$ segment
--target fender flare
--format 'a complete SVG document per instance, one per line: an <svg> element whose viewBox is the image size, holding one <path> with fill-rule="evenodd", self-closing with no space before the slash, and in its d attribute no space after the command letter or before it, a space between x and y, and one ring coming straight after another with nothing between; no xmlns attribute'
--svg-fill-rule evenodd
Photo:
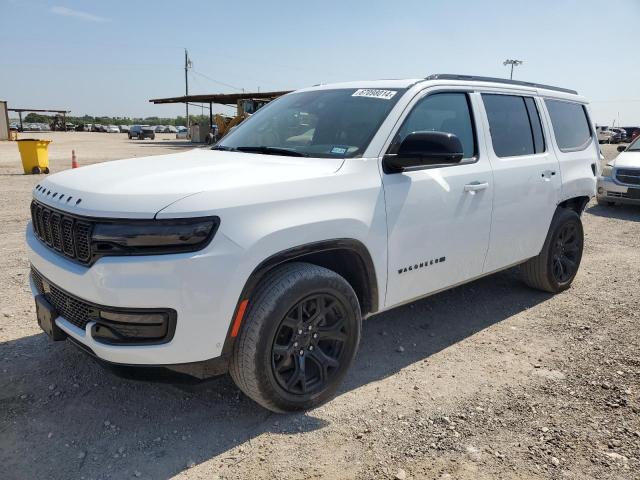
<svg viewBox="0 0 640 480"><path fill-rule="evenodd" d="M379 296L377 281L373 260L366 246L358 240L347 238L340 238L313 242L286 249L271 255L256 266L248 278L237 302L233 317L230 320L221 355L227 357L231 356L236 337L232 335L233 326L238 316L242 317L246 304L242 306L244 300L248 299L259 283L270 271L280 265L311 254L321 253L334 250L349 251L355 253L363 263L367 291L368 295L366 309L370 313L375 313L379 308L378 304Z"/></svg>

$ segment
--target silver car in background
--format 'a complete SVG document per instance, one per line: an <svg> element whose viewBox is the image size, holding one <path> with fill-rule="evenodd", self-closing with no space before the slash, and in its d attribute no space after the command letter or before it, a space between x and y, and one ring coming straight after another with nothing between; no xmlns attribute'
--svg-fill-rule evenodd
<svg viewBox="0 0 640 480"><path fill-rule="evenodd" d="M626 147L622 145L618 147L619 155L607 164L598 180L597 199L598 204L611 206L617 203L640 205L640 137L637 137L630 145Z"/></svg>

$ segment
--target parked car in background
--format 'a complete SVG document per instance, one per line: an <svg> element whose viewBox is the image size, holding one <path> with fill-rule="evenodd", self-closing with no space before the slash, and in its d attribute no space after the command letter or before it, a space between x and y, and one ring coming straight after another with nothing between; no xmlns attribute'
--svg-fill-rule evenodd
<svg viewBox="0 0 640 480"><path fill-rule="evenodd" d="M640 134L640 127L620 127L622 128L626 131L627 135L627 141L631 142L637 138Z"/></svg>
<svg viewBox="0 0 640 480"><path fill-rule="evenodd" d="M170 126L166 126L163 132L164 133L177 133L177 131L178 131L176 127L172 125L168 125Z"/></svg>
<svg viewBox="0 0 640 480"><path fill-rule="evenodd" d="M99 132L103 131L103 126L100 124L93 124L92 131L95 132Z"/></svg>
<svg viewBox="0 0 640 480"><path fill-rule="evenodd" d="M105 132L108 133L120 133L120 129L115 125L107 125L109 126L105 126Z"/></svg>
<svg viewBox="0 0 640 480"><path fill-rule="evenodd" d="M155 139L156 127L152 126L143 126L141 132L139 133L137 138L140 140L149 139Z"/></svg>
<svg viewBox="0 0 640 480"><path fill-rule="evenodd" d="M597 201L601 205L612 205L619 203L640 205L640 137L636 137L634 141L626 147L622 145L618 147L619 154L616 158L609 162L598 179Z"/></svg>
<svg viewBox="0 0 640 480"><path fill-rule="evenodd" d="M80 124L76 126L75 131L82 132L90 132L91 130L92 125L90 124Z"/></svg>
<svg viewBox="0 0 640 480"><path fill-rule="evenodd" d="M147 126L145 125L135 125L131 126L128 133L128 139L137 138L140 133L142 132L142 128Z"/></svg>
<svg viewBox="0 0 640 480"><path fill-rule="evenodd" d="M608 128L610 127L602 126L597 126L596 129L599 143L609 143L613 144L615 143L619 143L620 139L620 134L613 131Z"/></svg>
<svg viewBox="0 0 640 480"><path fill-rule="evenodd" d="M116 364L159 367L202 376L228 372L241 390L260 405L277 412L311 409L330 399L339 388L355 356L362 336L362 319L519 264L523 281L532 288L556 294L569 288L578 272L585 242L580 214L596 192L596 168L600 155L585 100L574 91L518 81L456 75L434 75L423 80L384 80L315 86L283 96L249 118L210 149L97 164L49 175L34 188L26 239L38 324L54 340L69 340L100 360ZM75 236L51 242L55 215L72 224ZM74 202L60 198L72 194Z"/></svg>
<svg viewBox="0 0 640 480"><path fill-rule="evenodd" d="M615 127L610 127L610 130L620 135L620 142L626 142L627 140L627 132L623 128Z"/></svg>
<svg viewBox="0 0 640 480"><path fill-rule="evenodd" d="M177 129L176 138L177 139L187 139L188 137L188 129L185 127L180 127Z"/></svg>
<svg viewBox="0 0 640 480"><path fill-rule="evenodd" d="M129 132L130 128L130 126L128 125L120 125L119 128L120 132L125 133Z"/></svg>
<svg viewBox="0 0 640 480"><path fill-rule="evenodd" d="M158 125L154 127L154 132L157 133L164 133L166 127L163 125Z"/></svg>

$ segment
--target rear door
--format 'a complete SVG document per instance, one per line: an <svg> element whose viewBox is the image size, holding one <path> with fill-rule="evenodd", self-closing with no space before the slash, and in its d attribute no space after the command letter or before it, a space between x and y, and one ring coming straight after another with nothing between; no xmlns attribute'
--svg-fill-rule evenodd
<svg viewBox="0 0 640 480"><path fill-rule="evenodd" d="M541 119L542 104L540 99L531 94L516 95L511 93L485 92L481 95L484 109L485 135L494 177L494 197L491 234L484 272L491 272L523 261L540 253L558 202L561 180L559 164L553 150L548 147L549 130Z"/></svg>

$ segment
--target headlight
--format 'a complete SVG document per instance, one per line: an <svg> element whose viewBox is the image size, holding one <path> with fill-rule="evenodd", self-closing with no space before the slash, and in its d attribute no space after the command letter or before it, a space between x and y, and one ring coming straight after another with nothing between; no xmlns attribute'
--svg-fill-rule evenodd
<svg viewBox="0 0 640 480"><path fill-rule="evenodd" d="M133 220L113 221L102 223L98 222L94 226L91 238L92 248L92 253L97 256L112 255L138 255L187 252L199 250L205 247L212 239L219 224L219 220L216 216L206 218L157 220Z"/></svg>

